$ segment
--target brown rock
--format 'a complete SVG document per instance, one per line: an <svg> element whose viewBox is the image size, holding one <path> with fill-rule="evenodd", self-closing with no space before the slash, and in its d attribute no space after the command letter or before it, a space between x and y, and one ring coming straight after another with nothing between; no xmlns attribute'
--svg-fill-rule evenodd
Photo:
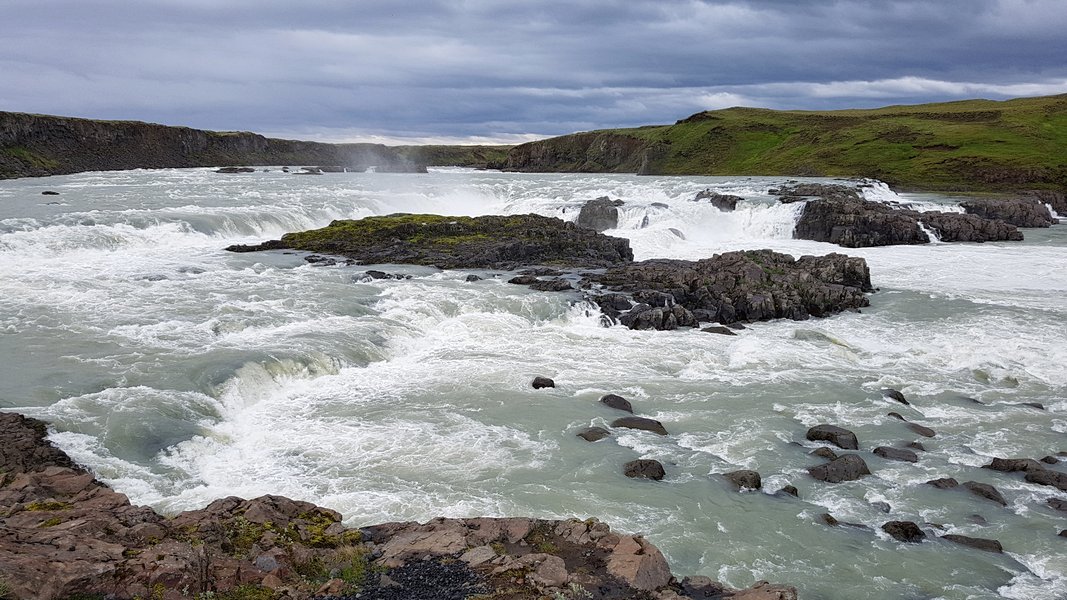
<svg viewBox="0 0 1067 600"><path fill-rule="evenodd" d="M660 421L642 417L623 417L615 420L611 424L612 427L618 427L636 429L650 431L662 435L668 435L667 431Z"/></svg>
<svg viewBox="0 0 1067 600"><path fill-rule="evenodd" d="M808 472L815 479L832 483L855 480L870 473L869 468L860 456L853 454L846 454L828 463L809 468Z"/></svg>
<svg viewBox="0 0 1067 600"><path fill-rule="evenodd" d="M657 481L661 480L665 477L665 472L662 465L659 461L647 459L640 459L628 462L624 466L624 473L627 477L634 478L645 478Z"/></svg>
<svg viewBox="0 0 1067 600"><path fill-rule="evenodd" d="M968 481L961 485L975 495L995 502L1003 506L1008 504L1000 492L994 486L980 482Z"/></svg>
<svg viewBox="0 0 1067 600"><path fill-rule="evenodd" d="M611 408L624 411L633 414L633 409L631 403L622 397L614 394L608 394L600 398L601 403Z"/></svg>
<svg viewBox="0 0 1067 600"><path fill-rule="evenodd" d="M967 546L988 552L999 553L1003 553L1003 548L1000 542L992 539L977 538L954 534L941 535L941 538L958 544Z"/></svg>
<svg viewBox="0 0 1067 600"><path fill-rule="evenodd" d="M608 573L622 580L632 587L642 590L653 590L667 585L672 577L666 561L662 554L657 548L640 537L622 536L607 558L606 567Z"/></svg>

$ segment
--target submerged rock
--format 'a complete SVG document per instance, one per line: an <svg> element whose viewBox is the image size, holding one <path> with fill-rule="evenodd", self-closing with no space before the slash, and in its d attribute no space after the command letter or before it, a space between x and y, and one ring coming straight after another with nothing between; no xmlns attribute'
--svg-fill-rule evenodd
<svg viewBox="0 0 1067 600"><path fill-rule="evenodd" d="M857 450L859 447L857 438L855 434L848 430L837 426L826 424L821 424L810 428L806 434L806 439L810 441L826 441L834 444L843 449Z"/></svg>
<svg viewBox="0 0 1067 600"><path fill-rule="evenodd" d="M622 397L614 394L608 394L600 398L601 403L611 408L628 412L632 414L633 410L631 403Z"/></svg>
<svg viewBox="0 0 1067 600"><path fill-rule="evenodd" d="M610 432L603 428L594 426L585 429L576 434L577 437L580 437L589 442L595 442L610 436Z"/></svg>
<svg viewBox="0 0 1067 600"><path fill-rule="evenodd" d="M893 460L909 462L913 463L918 462L918 456L913 452L909 450L881 446L874 449L873 453L876 455L888 460Z"/></svg>
<svg viewBox="0 0 1067 600"><path fill-rule="evenodd" d="M223 167L216 170L215 173L224 174L235 174L252 173L256 171L256 169L251 167L231 166Z"/></svg>
<svg viewBox="0 0 1067 600"><path fill-rule="evenodd" d="M987 499L1003 506L1008 505L1003 496L994 486L983 483L971 481L967 481L961 485L975 495Z"/></svg>
<svg viewBox="0 0 1067 600"><path fill-rule="evenodd" d="M883 388L881 392L883 396L890 399L905 405L910 405L910 403L899 390L891 388ZM889 416L895 416L895 418L906 421L902 416L897 413L890 413Z"/></svg>
<svg viewBox="0 0 1067 600"><path fill-rule="evenodd" d="M960 484L955 478L939 478L933 480L927 481L926 484L941 489L950 489L958 487Z"/></svg>
<svg viewBox="0 0 1067 600"><path fill-rule="evenodd" d="M926 534L913 522L907 521L891 521L882 525L882 530L898 541L909 543L917 543L921 542L926 538Z"/></svg>
<svg viewBox="0 0 1067 600"><path fill-rule="evenodd" d="M847 454L827 463L809 468L808 472L815 479L832 483L856 480L870 473L869 468L860 456L853 454Z"/></svg>
<svg viewBox="0 0 1067 600"><path fill-rule="evenodd" d="M624 417L617 419L611 423L611 427L618 427L636 429L649 431L661 435L668 435L667 431L660 421L642 417L630 416L632 417Z"/></svg>
<svg viewBox="0 0 1067 600"><path fill-rule="evenodd" d="M955 534L947 534L940 537L951 542L962 545L989 552L998 553L1003 553L1003 548L1000 542L994 539L978 538Z"/></svg>
<svg viewBox="0 0 1067 600"><path fill-rule="evenodd" d="M628 462L624 466L624 473L626 477L635 478L645 478L657 481L662 480L665 476L665 471L662 465L659 461L648 459L640 459Z"/></svg>
<svg viewBox="0 0 1067 600"><path fill-rule="evenodd" d="M735 485L739 489L750 489L757 490L762 488L762 484L760 475L757 471L751 470L740 470L724 473L722 476Z"/></svg>

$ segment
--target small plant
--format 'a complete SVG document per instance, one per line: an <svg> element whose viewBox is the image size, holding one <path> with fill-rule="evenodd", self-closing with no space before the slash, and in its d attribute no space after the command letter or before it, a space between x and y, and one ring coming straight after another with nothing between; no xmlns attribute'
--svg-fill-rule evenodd
<svg viewBox="0 0 1067 600"><path fill-rule="evenodd" d="M60 517L53 517L48 519L41 523L40 528L49 528L60 524L64 522L64 519Z"/></svg>
<svg viewBox="0 0 1067 600"><path fill-rule="evenodd" d="M25 510L30 511L53 511L66 510L72 508L73 505L69 503L57 501L36 501L26 505Z"/></svg>
<svg viewBox="0 0 1067 600"><path fill-rule="evenodd" d="M558 591L553 594L553 600L579 600L592 598L592 594L580 584L571 582L566 590Z"/></svg>
<svg viewBox="0 0 1067 600"><path fill-rule="evenodd" d="M12 593L11 587L6 580L0 579L0 600L6 600L11 597Z"/></svg>
<svg viewBox="0 0 1067 600"><path fill-rule="evenodd" d="M236 587L228 591L214 594L213 598L216 600L273 600L275 597L275 592L268 588L257 585L249 584L244 584Z"/></svg>

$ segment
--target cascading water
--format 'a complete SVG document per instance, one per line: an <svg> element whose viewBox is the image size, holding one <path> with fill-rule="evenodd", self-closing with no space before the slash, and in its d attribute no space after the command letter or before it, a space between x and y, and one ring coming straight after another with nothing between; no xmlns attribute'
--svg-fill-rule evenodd
<svg viewBox="0 0 1067 600"><path fill-rule="evenodd" d="M350 525L470 515L595 516L622 530L644 533L667 554L676 573L702 573L738 587L766 578L796 584L804 597L893 599L902 597L1055 599L1067 596L1067 559L1057 535L1063 521L1045 503L1057 490L979 468L993 455L1040 457L1063 450L1067 405L1067 270L1062 269L1067 227L1026 231L1027 242L846 249L791 238L802 203L780 204L768 193L780 179L517 174L441 169L426 175L371 173L295 177L274 170L233 177L192 169L103 173L0 182L0 279L0 406L53 422L55 442L134 500L173 513L228 495L282 494L335 508ZM256 242L341 219L404 211L463 215L535 213L574 220L583 202L605 195L621 201L619 227L606 233L629 238L638 258L699 258L734 249L767 248L798 255L840 252L867 258L876 287L870 309L814 321L756 323L732 338L695 331L653 332L601 327L593 308L570 296L506 284L507 274L448 272L421 267L382 266L412 279L368 280L362 266L311 266L298 253L223 253L228 244ZM811 481L805 428L825 421L856 431L874 475L835 486ZM1007 555L981 553L937 540L904 547L880 533L881 522L897 519L939 524L938 532L1000 539ZM671 435L621 430L593 445L574 436L581 426L607 426L617 415L597 401L606 392L628 397L639 414L663 421ZM917 464L886 461L865 452L914 439L889 410L937 430ZM864 198L928 210L960 210L952 198L895 193L879 182L865 182ZM1009 501L1006 508L922 483L947 476L995 483ZM656 484L625 479L619 465L640 456L667 464L667 479ZM765 493L736 493L713 474L743 468L760 470ZM692 199L704 188L744 198L731 213ZM819 518L824 513L875 529L828 528ZM889 404L880 393L882 387L902 389L913 405ZM533 375L554 377L555 390L530 389ZM799 500L770 495L788 483L800 488Z"/></svg>

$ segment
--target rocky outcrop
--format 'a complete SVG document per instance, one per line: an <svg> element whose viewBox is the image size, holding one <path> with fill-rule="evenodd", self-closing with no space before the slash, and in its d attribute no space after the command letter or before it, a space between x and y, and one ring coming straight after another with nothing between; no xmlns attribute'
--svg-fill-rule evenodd
<svg viewBox="0 0 1067 600"><path fill-rule="evenodd" d="M747 590L730 590L710 580L687 588L675 580L660 550L641 537L617 533L595 519L555 521L524 518L435 519L426 523L389 523L353 529L341 525L341 516L332 510L278 496L265 496L251 500L229 497L167 519L148 508L132 506L124 495L112 491L47 442L45 424L16 414L0 413L0 574L5 598L47 600L66 598L149 598L171 600L193 597L305 599L318 596L460 599L506 593L509 598L553 596L580 590L583 598L692 598L686 590L711 589L733 597L796 599L796 589L759 583Z"/></svg>
<svg viewBox="0 0 1067 600"><path fill-rule="evenodd" d="M672 329L685 326L694 326L700 321L713 321L726 324L742 321L756 321L784 318L799 320L824 316L868 306L867 292L872 291L869 272L865 260L834 254L819 257L807 256L797 258L768 250L731 252L696 261L659 259L621 265L608 269L604 274L590 274L587 279L613 293L624 292L636 300L645 300L626 313L616 310L618 297L610 294L603 302L593 295L607 316L616 317L632 329Z"/></svg>
<svg viewBox="0 0 1067 600"><path fill-rule="evenodd" d="M557 137L519 145L509 151L503 167L505 171L536 172L604 172L637 173L646 171L649 158L656 153L655 145L638 138L606 132L588 132Z"/></svg>
<svg viewBox="0 0 1067 600"><path fill-rule="evenodd" d="M375 144L333 144L275 139L248 132L215 132L130 121L106 121L6 112L0 112L0 178L57 175L84 171L250 165L312 164L341 165L351 171L363 171L374 166L378 171L425 172L425 167L412 162L386 146Z"/></svg>
<svg viewBox="0 0 1067 600"><path fill-rule="evenodd" d="M709 189L705 189L697 193L693 200L694 202L707 201L713 206L723 212L730 212L735 210L738 202L744 201L741 196L721 194L714 192Z"/></svg>
<svg viewBox="0 0 1067 600"><path fill-rule="evenodd" d="M1063 191L1051 190L1031 190L1033 191L1022 192L1024 196L1036 199L1040 202L1049 206L1060 216L1067 216L1067 195Z"/></svg>
<svg viewBox="0 0 1067 600"><path fill-rule="evenodd" d="M620 200L611 200L607 195L587 202L583 205L576 220L576 225L600 232L617 228L618 224L619 212L617 207L624 203Z"/></svg>
<svg viewBox="0 0 1067 600"><path fill-rule="evenodd" d="M834 197L820 198L807 202L794 229L793 238L832 243L845 247L863 247L930 243L930 239L922 226L935 232L942 242L1018 241L1024 238L1014 225L969 214L938 212L919 212L855 198Z"/></svg>
<svg viewBox="0 0 1067 600"><path fill-rule="evenodd" d="M964 201L960 203L966 212L983 218L1003 221L1017 227L1043 228L1048 227L1058 222L1050 213L1044 203L1034 198L979 198Z"/></svg>
<svg viewBox="0 0 1067 600"><path fill-rule="evenodd" d="M633 261L628 240L606 236L558 219L534 215L464 217L412 214L398 214L354 220L338 220L321 229L285 234L281 239L254 246L230 246L227 250L240 252L288 248L343 256L364 263L385 263L431 265L441 268L484 268L511 269L529 265L550 265L568 267L605 267Z"/></svg>

